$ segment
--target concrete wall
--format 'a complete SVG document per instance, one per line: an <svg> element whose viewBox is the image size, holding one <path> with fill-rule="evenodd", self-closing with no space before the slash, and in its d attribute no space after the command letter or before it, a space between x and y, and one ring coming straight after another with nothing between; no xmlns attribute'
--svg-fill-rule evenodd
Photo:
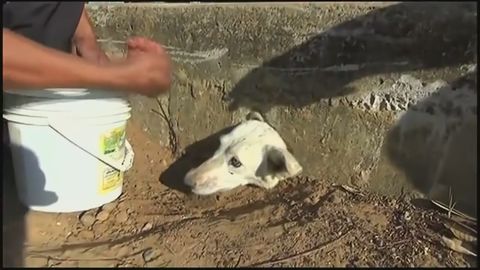
<svg viewBox="0 0 480 270"><path fill-rule="evenodd" d="M451 187L458 207L476 216L477 140L477 96L476 79L477 23L476 3L455 2L395 3L365 2L361 3L319 2L311 3L193 4L90 4L89 10L103 45L110 53L123 53L125 48L121 41L132 35L143 35L154 39L167 46L175 62L175 82L170 94L159 99L166 113L166 120L152 110L160 110L158 100L135 96L131 98L135 119L162 144L170 146L178 153L187 146L239 121L251 109L262 111L292 147L305 169L305 174L324 180L361 186L383 194L413 194L417 191L429 193L435 198L446 198Z"/></svg>

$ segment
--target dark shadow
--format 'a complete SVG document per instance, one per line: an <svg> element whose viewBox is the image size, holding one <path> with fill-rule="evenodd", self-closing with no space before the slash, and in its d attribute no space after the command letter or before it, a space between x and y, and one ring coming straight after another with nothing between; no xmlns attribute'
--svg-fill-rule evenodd
<svg viewBox="0 0 480 270"><path fill-rule="evenodd" d="M211 158L220 145L220 137L232 131L237 125L235 125L223 129L210 136L192 144L186 148L182 156L179 158L172 164L161 174L160 179L161 182L168 187L185 193L190 193L190 189L183 183L184 176L192 169L197 167L208 159Z"/></svg>
<svg viewBox="0 0 480 270"><path fill-rule="evenodd" d="M31 186L31 189L41 193L37 200L29 202L33 205L40 206L48 205L57 201L57 197L54 192L44 191L45 181L44 175L38 165L38 161L34 153L19 146L11 145L8 139L8 131L6 121L2 121L3 171L3 211L2 215L3 221L3 267L24 267L24 243L27 241L26 236L26 231L27 227L25 221L28 210L21 201L17 192L17 184L14 176L27 171L36 173L37 177L35 182L37 186ZM28 169L22 164L29 164ZM14 167L14 159L16 166Z"/></svg>
<svg viewBox="0 0 480 270"><path fill-rule="evenodd" d="M279 56L267 61L241 79L228 96L231 110L243 107L267 113L274 106L284 106L302 107L331 98L344 96L356 91L352 83L362 78L377 75L410 71L434 69L462 64L473 63L476 55L476 2L411 2L397 4L377 9L365 15L335 26ZM382 84L381 78L378 83Z"/></svg>

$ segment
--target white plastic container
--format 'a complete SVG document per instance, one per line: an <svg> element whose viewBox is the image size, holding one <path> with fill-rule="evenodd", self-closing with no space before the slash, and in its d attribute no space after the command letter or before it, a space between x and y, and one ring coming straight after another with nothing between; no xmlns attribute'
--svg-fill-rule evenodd
<svg viewBox="0 0 480 270"><path fill-rule="evenodd" d="M77 212L99 207L118 198L122 192L124 172L132 166L134 154L125 134L126 125L129 118L131 109L125 98L110 92L92 91L84 89L48 89L41 91L4 91L4 111L3 116L8 122L8 126L15 178L18 194L22 203L30 209L45 212Z"/></svg>

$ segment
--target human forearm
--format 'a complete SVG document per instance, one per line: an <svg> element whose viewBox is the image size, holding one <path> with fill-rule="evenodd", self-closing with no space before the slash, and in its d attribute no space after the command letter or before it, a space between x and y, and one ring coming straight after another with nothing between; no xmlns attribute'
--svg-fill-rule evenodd
<svg viewBox="0 0 480 270"><path fill-rule="evenodd" d="M85 42L92 43L96 44L96 35L92 26L90 22L90 20L86 11L85 7L84 7L74 35L73 40L75 42Z"/></svg>
<svg viewBox="0 0 480 270"><path fill-rule="evenodd" d="M108 63L109 59L98 44L95 32L88 15L85 7L82 12L76 29L72 40L74 48L74 52L85 59L96 63L103 64Z"/></svg>
<svg viewBox="0 0 480 270"><path fill-rule="evenodd" d="M121 82L119 82L111 68L101 67L77 57L45 47L10 31L3 28L3 88L11 90L18 89L29 89L58 88L62 87L69 88L79 88L86 87L97 88L114 89L122 88Z"/></svg>

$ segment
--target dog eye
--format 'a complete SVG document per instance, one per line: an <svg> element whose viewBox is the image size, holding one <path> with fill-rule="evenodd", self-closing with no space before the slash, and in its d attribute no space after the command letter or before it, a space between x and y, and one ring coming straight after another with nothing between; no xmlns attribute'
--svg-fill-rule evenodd
<svg viewBox="0 0 480 270"><path fill-rule="evenodd" d="M229 165L234 166L232 167L238 168L242 166L242 164L237 158L233 157L229 160Z"/></svg>

